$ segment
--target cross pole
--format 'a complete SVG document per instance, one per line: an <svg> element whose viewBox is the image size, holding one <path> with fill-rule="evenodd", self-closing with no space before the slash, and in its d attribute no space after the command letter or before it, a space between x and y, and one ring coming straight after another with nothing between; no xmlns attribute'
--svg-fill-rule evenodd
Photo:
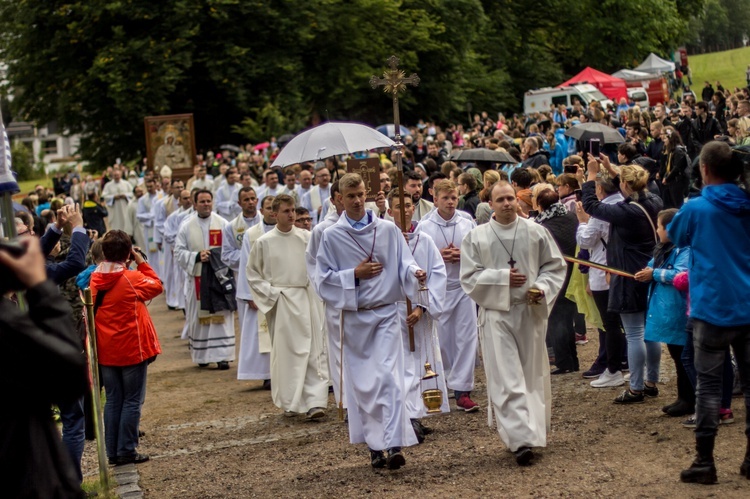
<svg viewBox="0 0 750 499"><path fill-rule="evenodd" d="M389 69L384 71L382 79L372 75L370 82L373 90L382 85L385 93L392 95L393 106L395 141L393 147L397 152L397 175L399 192L400 212L400 219L402 230L406 231L407 229L404 207L404 186L402 157L404 145L401 141L399 107L399 93L405 91L408 85L418 86L420 79L414 72L407 78L404 71L398 68L399 60L394 54L388 60ZM414 328L409 326L409 341L410 351L415 352ZM407 297L406 302L408 317L412 312L412 304Z"/></svg>

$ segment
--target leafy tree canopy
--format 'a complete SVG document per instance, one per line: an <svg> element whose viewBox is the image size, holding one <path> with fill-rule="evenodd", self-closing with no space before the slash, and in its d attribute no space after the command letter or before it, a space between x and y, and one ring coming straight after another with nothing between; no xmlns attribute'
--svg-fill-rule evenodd
<svg viewBox="0 0 750 499"><path fill-rule="evenodd" d="M372 74L381 74L390 55L397 54L406 73L417 72L423 82L401 98L403 122L412 122L419 118L461 119L468 109L496 111L517 109L524 90L557 83L588 65L610 71L635 64L651 51L663 54L687 37L689 16L702 14L706 0L535 0L115 0L0 0L0 59L7 64L15 115L40 122L54 121L71 132L83 134L81 155L103 166L116 157L133 158L144 152L143 117L152 115L192 112L195 116L199 147L209 147L232 138L258 141L326 119L355 119L377 124L391 120L391 105L382 93L371 89L368 82Z"/></svg>

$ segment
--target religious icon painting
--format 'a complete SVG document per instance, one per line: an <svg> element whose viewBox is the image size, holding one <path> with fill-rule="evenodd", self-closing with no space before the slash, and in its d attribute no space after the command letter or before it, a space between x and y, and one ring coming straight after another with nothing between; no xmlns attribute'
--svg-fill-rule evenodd
<svg viewBox="0 0 750 499"><path fill-rule="evenodd" d="M377 158L367 158L363 159L351 159L347 160L347 173L356 173L361 176L365 185L366 195L366 201L370 202L375 200L380 189L380 160Z"/></svg>
<svg viewBox="0 0 750 499"><path fill-rule="evenodd" d="M172 178L185 181L193 175L192 169L196 156L195 131L192 113L175 115L152 116L144 118L147 158L149 168L159 172L166 166L172 171Z"/></svg>

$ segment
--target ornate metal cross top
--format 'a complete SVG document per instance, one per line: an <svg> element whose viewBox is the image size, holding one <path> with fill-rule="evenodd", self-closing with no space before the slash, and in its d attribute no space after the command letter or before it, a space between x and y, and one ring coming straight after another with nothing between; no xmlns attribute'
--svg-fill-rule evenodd
<svg viewBox="0 0 750 499"><path fill-rule="evenodd" d="M397 151L397 172L399 195L401 228L404 233L408 232L410 227L407 223L404 207L405 203L403 171L402 154L404 145L401 141L398 94L406 90L408 84L418 86L420 79L415 73L406 78L404 70L398 69L399 59L394 55L388 59L389 69L384 71L382 79L373 75L369 81L373 89L383 85L385 92L391 94L393 102L394 124L395 143L392 147ZM409 337L410 351L415 352L414 327L409 327ZM413 312L411 303L407 297L406 303L407 307L407 317Z"/></svg>
<svg viewBox="0 0 750 499"><path fill-rule="evenodd" d="M419 86L420 78L414 73L407 78L403 70L398 69L399 59L394 55L388 59L389 69L384 71L382 79L373 75L369 81L373 89L383 85L384 92L391 94L393 99L395 136L397 145L395 146L398 150L400 159L402 145L400 142L400 123L398 99L398 94L406 90L407 85ZM399 169L401 172L401 165L398 164Z"/></svg>

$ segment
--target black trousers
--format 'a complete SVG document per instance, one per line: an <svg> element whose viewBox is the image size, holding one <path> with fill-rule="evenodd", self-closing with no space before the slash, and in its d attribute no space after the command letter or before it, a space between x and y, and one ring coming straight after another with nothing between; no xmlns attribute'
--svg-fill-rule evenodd
<svg viewBox="0 0 750 499"><path fill-rule="evenodd" d="M556 301L552 309L549 317L547 335L552 345L555 356L555 364L559 369L575 371L579 371L579 364L575 341L574 319L577 312L576 304L563 296L559 296Z"/></svg>
<svg viewBox="0 0 750 499"><path fill-rule="evenodd" d="M695 392L688 376L687 372L681 359L684 348L682 345L667 344L669 353L676 366L677 384L677 393L678 399L683 400L693 407L695 404Z"/></svg>

